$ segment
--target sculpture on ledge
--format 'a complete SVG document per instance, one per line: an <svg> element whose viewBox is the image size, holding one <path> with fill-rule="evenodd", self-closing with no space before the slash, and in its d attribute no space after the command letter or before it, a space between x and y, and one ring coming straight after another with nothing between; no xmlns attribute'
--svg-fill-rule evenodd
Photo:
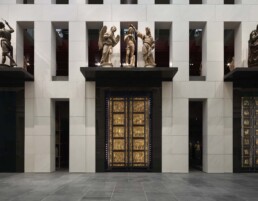
<svg viewBox="0 0 258 201"><path fill-rule="evenodd" d="M102 55L101 59L100 64L102 67L112 67L113 65L111 61L111 56L113 52L113 48L119 41L121 36L117 35L116 38L114 34L116 30L117 30L115 26L112 26L110 30L111 31L107 31L107 26L103 26L100 32L99 37L98 45L100 51L102 48Z"/></svg>
<svg viewBox="0 0 258 201"><path fill-rule="evenodd" d="M153 55L152 50L154 50L155 46L155 42L152 36L151 35L150 28L148 27L145 28L146 33L145 35L141 33L131 24L130 26L132 27L137 34L138 37L142 39L143 43L142 49L143 57L145 63L145 67L155 67L156 65Z"/></svg>
<svg viewBox="0 0 258 201"><path fill-rule="evenodd" d="M135 50L135 42L136 42L134 34L134 29L131 27L129 27L128 31L124 38L124 40L126 43L126 63L123 65L126 67L135 67L135 54L134 56Z"/></svg>
<svg viewBox="0 0 258 201"><path fill-rule="evenodd" d="M255 31L254 29L250 34L249 45L248 64L248 67L258 67L258 24Z"/></svg>
<svg viewBox="0 0 258 201"><path fill-rule="evenodd" d="M11 44L11 33L15 32L14 31L14 30L9 24L5 19L4 22L6 23L0 22L0 33L2 53L2 60L1 64L5 66L9 66L7 65L5 65L6 59L7 56L10 60L10 67L17 66L17 65L13 58L13 48ZM5 24L10 28L8 29L5 28Z"/></svg>

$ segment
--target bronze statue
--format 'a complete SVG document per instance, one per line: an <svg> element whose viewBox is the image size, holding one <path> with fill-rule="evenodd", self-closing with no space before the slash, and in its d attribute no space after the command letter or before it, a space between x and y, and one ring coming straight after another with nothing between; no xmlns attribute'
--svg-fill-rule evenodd
<svg viewBox="0 0 258 201"><path fill-rule="evenodd" d="M142 39L143 43L142 49L143 57L145 63L145 67L155 67L156 65L153 55L152 50L154 50L155 46L155 42L152 36L151 35L150 28L146 27L145 30L146 30L146 34L145 35L141 33L131 24L130 26L134 29L137 34L138 37Z"/></svg>
<svg viewBox="0 0 258 201"><path fill-rule="evenodd" d="M110 31L107 32L107 27L105 26L103 26L100 32L99 37L98 45L100 50L102 49L102 55L100 63L101 66L110 67L114 66L113 65L111 61L111 56L113 51L113 47L119 42L121 36L117 35L116 38L114 34L116 30L116 27L114 26L111 27Z"/></svg>
<svg viewBox="0 0 258 201"><path fill-rule="evenodd" d="M17 66L17 65L13 58L13 48L11 44L11 33L15 32L14 31L14 30L9 24L6 20L3 21L6 23L0 22L0 36L1 40L2 56L2 64L5 64L6 60L6 58L7 56L10 60L10 67ZM5 24L10 28L8 29L5 28Z"/></svg>
<svg viewBox="0 0 258 201"><path fill-rule="evenodd" d="M248 64L248 67L258 67L258 24L255 31L254 29L250 34L249 45Z"/></svg>
<svg viewBox="0 0 258 201"><path fill-rule="evenodd" d="M132 67L136 66L135 65L135 54L134 56L135 48L135 42L136 42L134 34L134 29L131 27L129 27L128 31L124 38L124 42L125 41L127 46L126 47L126 61L125 66Z"/></svg>

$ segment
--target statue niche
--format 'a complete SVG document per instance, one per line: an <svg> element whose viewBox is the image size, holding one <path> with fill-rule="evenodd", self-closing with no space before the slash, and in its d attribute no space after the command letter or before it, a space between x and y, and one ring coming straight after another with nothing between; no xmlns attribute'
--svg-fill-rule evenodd
<svg viewBox="0 0 258 201"><path fill-rule="evenodd" d="M249 45L248 62L248 67L258 67L258 24L255 31L254 29L250 34Z"/></svg>
<svg viewBox="0 0 258 201"><path fill-rule="evenodd" d="M13 48L11 44L11 35L14 31L14 30L9 24L6 20L4 20L5 24L2 22L0 22L0 34L2 53L2 58L1 65L4 66L12 67L17 66L17 65L13 58ZM7 56L10 60L10 66L5 64L6 60L6 58ZM7 29L6 30L5 25L9 27L9 29Z"/></svg>
<svg viewBox="0 0 258 201"><path fill-rule="evenodd" d="M102 67L113 67L112 60L111 62L111 57L113 52L113 48L120 40L120 36L118 35L115 37L114 33L117 31L116 27L114 26L111 27L110 31L107 31L107 26L103 26L101 30L100 31L98 45L100 51L102 48L102 55L101 59L100 64Z"/></svg>

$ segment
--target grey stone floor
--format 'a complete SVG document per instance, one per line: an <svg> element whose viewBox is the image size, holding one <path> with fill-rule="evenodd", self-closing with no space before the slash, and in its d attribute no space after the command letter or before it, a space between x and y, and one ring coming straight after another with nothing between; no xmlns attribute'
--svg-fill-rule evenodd
<svg viewBox="0 0 258 201"><path fill-rule="evenodd" d="M258 200L258 174L209 174L197 172L187 174L151 173L107 173L77 174L59 172L55 173L30 173L18 174L0 173L0 201L10 200L11 201L198 201L212 201L216 200L221 201L229 201Z"/></svg>

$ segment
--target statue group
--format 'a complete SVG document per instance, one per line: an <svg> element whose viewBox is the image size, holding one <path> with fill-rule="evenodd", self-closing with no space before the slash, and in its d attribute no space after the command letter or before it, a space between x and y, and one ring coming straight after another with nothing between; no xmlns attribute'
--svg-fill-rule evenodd
<svg viewBox="0 0 258 201"><path fill-rule="evenodd" d="M135 33L137 34L137 37L141 38L143 42L142 51L145 67L155 67L156 65L154 60L153 51L155 47L155 42L151 34L150 28L146 27L145 31L147 32L145 34L141 33L131 24L128 29L127 33L124 37L124 41L126 44L126 57L124 67L135 67L135 48L136 44ZM112 26L110 30L111 31L107 31L107 27L105 26L104 25L100 31L98 45L99 45L99 49L102 50L102 56L100 61L100 65L103 67L112 67L113 65L111 59L111 58L113 51L113 47L120 41L120 37L119 35L115 36L116 28L117 27Z"/></svg>
<svg viewBox="0 0 258 201"><path fill-rule="evenodd" d="M13 58L13 48L11 44L11 35L14 31L14 30L5 19L3 24L3 22L0 22L0 40L2 51L2 60L1 64L7 66L12 66L10 67L17 66L17 65ZM5 65L6 59L7 56L10 60L10 65ZM6 29L5 25L9 28L10 29Z"/></svg>

